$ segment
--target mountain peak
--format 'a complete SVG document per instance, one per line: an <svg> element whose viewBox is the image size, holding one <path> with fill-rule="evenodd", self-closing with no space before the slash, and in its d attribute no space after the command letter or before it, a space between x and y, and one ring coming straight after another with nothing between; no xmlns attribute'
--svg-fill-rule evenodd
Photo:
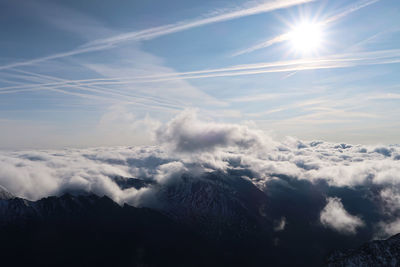
<svg viewBox="0 0 400 267"><path fill-rule="evenodd" d="M6 200L11 199L16 197L10 193L6 188L0 185L0 200Z"/></svg>

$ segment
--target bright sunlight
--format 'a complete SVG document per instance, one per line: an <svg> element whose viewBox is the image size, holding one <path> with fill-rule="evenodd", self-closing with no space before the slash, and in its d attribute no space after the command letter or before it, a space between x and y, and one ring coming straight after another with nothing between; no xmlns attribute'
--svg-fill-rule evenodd
<svg viewBox="0 0 400 267"><path fill-rule="evenodd" d="M317 52L321 45L323 33L322 32L321 26L319 23L303 22L292 28L292 30L289 34L289 39L292 44L295 51L301 53L312 53Z"/></svg>

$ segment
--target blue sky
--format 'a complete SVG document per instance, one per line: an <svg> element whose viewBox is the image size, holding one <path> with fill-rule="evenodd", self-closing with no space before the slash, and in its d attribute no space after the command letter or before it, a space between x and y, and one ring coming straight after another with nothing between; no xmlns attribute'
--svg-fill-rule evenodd
<svg viewBox="0 0 400 267"><path fill-rule="evenodd" d="M262 129L278 139L288 135L308 140L320 139L337 142L364 143L400 143L400 19L400 3L395 0L331 1L321 0L229 1L107 1L103 0L77 1L44 1L0 0L0 148L40 148L74 146L132 145L152 143L147 132L186 109L196 109L200 117L206 120L245 124ZM299 51L297 45L286 35L305 22L319 26L321 41L317 47L307 52Z"/></svg>

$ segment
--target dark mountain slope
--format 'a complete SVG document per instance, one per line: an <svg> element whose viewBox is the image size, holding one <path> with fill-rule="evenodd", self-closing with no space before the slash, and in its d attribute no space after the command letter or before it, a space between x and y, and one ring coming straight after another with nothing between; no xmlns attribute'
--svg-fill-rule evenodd
<svg viewBox="0 0 400 267"><path fill-rule="evenodd" d="M208 265L201 253L205 253L213 257L212 248L208 245L197 235L158 212L143 208L139 209L126 205L122 207L106 197L98 197L93 195L83 196L73 196L68 194L60 197L49 197L36 202L32 202L17 198L1 201L0 207L2 220L0 249L2 263L9 263L13 266L139 266L203 266Z"/></svg>
<svg viewBox="0 0 400 267"><path fill-rule="evenodd" d="M7 189L0 185L0 200L5 200L14 198L14 196L10 193L7 191Z"/></svg>
<svg viewBox="0 0 400 267"><path fill-rule="evenodd" d="M196 227L205 233L211 235L215 238L227 238L221 235L229 230L229 235L232 239L236 237L240 239L240 234L256 232L259 234L265 229L270 229L272 224L271 220L265 214L265 206L268 201L266 195L250 182L238 176L219 172L207 173L196 179L188 174L183 174L180 178L176 178L180 180L162 187L158 192L157 197L162 204L158 209L169 216L192 227Z"/></svg>
<svg viewBox="0 0 400 267"><path fill-rule="evenodd" d="M0 204L0 257L3 264L15 266L201 266L321 266L329 253L338 249L356 248L371 238L377 218L378 211L372 202L368 202L369 195L359 188L340 189L328 186L324 183L313 183L280 175L270 181L262 191L247 179L252 175L242 170L230 170L226 172L211 172L196 176L185 173L162 185L150 179L116 177L112 179L122 188L134 188L150 187L158 203L152 208L136 208L128 205L120 206L108 198L89 194L74 195L68 194L58 197L49 197L34 202L12 196L4 188ZM362 213L367 224L354 235L346 235L324 226L319 222L320 212L326 204L326 196L339 196L352 215ZM343 253L330 261L334 264L347 259L350 254ZM383 257L390 259L391 255L378 250Z"/></svg>
<svg viewBox="0 0 400 267"><path fill-rule="evenodd" d="M350 266L370 267L381 266L400 266L400 233L385 240L380 240L368 242L359 248L351 250L342 251L338 251L332 254L328 259L327 266L331 267Z"/></svg>

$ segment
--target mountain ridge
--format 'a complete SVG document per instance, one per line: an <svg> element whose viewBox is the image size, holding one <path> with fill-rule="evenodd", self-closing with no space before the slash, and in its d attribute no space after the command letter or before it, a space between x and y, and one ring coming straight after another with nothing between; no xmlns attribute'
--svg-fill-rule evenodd
<svg viewBox="0 0 400 267"><path fill-rule="evenodd" d="M391 266L395 267L400 265L400 233L399 233L384 240L376 240L368 242L358 248L342 251L337 251L328 257L326 266L330 267L349 266L363 266L367 267L380 266Z"/></svg>

